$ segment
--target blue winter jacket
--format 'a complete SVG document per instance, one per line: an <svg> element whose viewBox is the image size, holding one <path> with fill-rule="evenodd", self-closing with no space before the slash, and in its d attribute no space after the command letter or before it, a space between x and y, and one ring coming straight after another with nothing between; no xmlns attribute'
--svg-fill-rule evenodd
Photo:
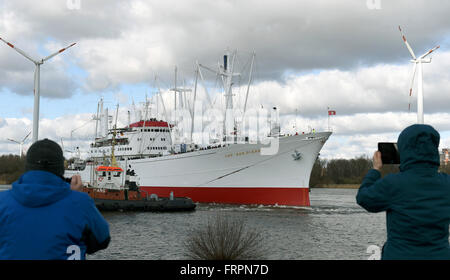
<svg viewBox="0 0 450 280"><path fill-rule="evenodd" d="M70 190L70 185L61 178L49 172L43 171L28 171L21 176L18 181L14 182L10 190L0 192L0 259L85 259L85 255L107 247L110 240L108 224L96 208L92 199L85 193Z"/></svg>
<svg viewBox="0 0 450 280"><path fill-rule="evenodd" d="M449 234L450 210L450 176L444 173L438 173L440 162L438 149L440 137L438 132L428 125L412 125L404 130L399 136L397 143L400 155L400 172L396 174L390 174L381 179L381 173L373 169L368 172L361 185L356 198L358 204L370 212L377 212L386 211L387 239L382 252L382 259L450 259Z"/></svg>

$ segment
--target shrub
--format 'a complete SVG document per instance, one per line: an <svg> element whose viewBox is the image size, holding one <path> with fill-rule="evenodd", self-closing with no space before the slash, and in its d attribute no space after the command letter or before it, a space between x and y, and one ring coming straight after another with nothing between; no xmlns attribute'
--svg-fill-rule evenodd
<svg viewBox="0 0 450 280"><path fill-rule="evenodd" d="M264 238L261 233L253 229L248 229L245 225L244 220L233 219L222 215L218 215L213 218L209 217L206 227L199 228L192 230L184 244L187 250L187 257L198 260L236 260L263 259L267 252L264 245Z"/></svg>

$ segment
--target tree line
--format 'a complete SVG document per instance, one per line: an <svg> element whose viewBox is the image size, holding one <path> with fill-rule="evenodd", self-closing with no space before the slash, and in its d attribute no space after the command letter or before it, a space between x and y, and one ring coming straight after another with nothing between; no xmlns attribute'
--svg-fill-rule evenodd
<svg viewBox="0 0 450 280"><path fill-rule="evenodd" d="M312 170L310 180L310 187L314 187L318 185L337 184L361 184L364 177L373 166L372 159L369 159L366 155L352 159L335 159L329 160L317 158ZM384 165L381 171L383 177L388 174L399 172L399 165ZM441 165L439 169L440 172L444 172L450 175L450 165Z"/></svg>
<svg viewBox="0 0 450 280"><path fill-rule="evenodd" d="M21 157L17 155L9 155L0 155L0 185L5 184L10 184L18 179L25 171L26 156ZM75 158L71 158L65 161L65 169L70 164L74 162Z"/></svg>
<svg viewBox="0 0 450 280"><path fill-rule="evenodd" d="M25 165L26 157L19 158L21 157L17 155L2 155L0 158L0 184L10 184L15 181L24 173L25 169Z"/></svg>

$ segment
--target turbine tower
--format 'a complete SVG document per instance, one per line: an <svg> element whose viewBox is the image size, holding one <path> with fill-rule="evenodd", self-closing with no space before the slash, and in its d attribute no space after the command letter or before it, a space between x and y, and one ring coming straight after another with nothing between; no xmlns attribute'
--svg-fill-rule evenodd
<svg viewBox="0 0 450 280"><path fill-rule="evenodd" d="M23 141L19 141L12 139L8 138L9 141L14 142L18 144L19 144L19 154L20 158L22 157L23 153L23 145L26 140L31 133L31 131L21 140Z"/></svg>
<svg viewBox="0 0 450 280"><path fill-rule="evenodd" d="M416 72L418 69L418 83L417 106L417 123L422 124L424 123L423 102L423 80L422 63L431 63L431 58L425 59L426 57L434 51L439 48L439 45L431 49L418 58L417 59L412 49L406 39L404 35L400 26L399 25L399 29L403 40L412 57L411 63L414 63L413 69L413 73L411 83L409 94L410 99L409 104L409 110L410 110L412 90L413 85Z"/></svg>
<svg viewBox="0 0 450 280"><path fill-rule="evenodd" d="M33 130L32 141L33 143L38 140L39 118L39 113L40 91L40 67L44 62L48 60L76 44L77 43L73 43L67 47L60 50L46 57L39 60L33 60L30 56L20 49L16 47L12 44L8 42L1 38L0 39L2 41L35 64L34 85L34 98L33 121Z"/></svg>

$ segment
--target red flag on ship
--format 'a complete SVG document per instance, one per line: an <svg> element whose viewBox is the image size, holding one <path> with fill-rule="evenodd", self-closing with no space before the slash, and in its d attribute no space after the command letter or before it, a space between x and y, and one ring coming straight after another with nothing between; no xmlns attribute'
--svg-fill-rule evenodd
<svg viewBox="0 0 450 280"><path fill-rule="evenodd" d="M336 111L332 110L329 110L328 113L328 115L336 115Z"/></svg>

